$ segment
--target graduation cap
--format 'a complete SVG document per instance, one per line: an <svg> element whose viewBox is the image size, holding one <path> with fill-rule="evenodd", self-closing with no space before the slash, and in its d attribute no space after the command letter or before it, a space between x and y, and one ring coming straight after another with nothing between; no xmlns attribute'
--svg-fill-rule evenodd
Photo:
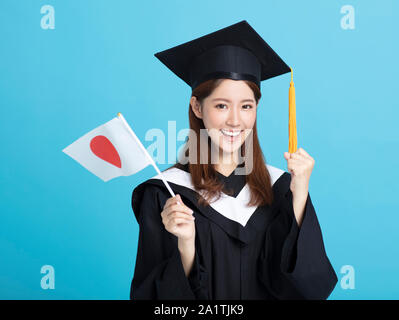
<svg viewBox="0 0 399 320"><path fill-rule="evenodd" d="M160 61L194 90L198 85L207 80L225 78L236 80L248 80L253 82L260 88L260 82L293 71L265 41L244 19L243 21L237 23L193 40L154 54ZM295 95L293 83L291 76L289 99L290 103L289 146L289 152L296 152L296 147L295 101Z"/></svg>
<svg viewBox="0 0 399 320"><path fill-rule="evenodd" d="M290 72L290 68L264 40L248 23L244 20L240 22L185 43L155 54L156 57L174 73L185 82L194 90L199 84L209 79L226 78L237 80L249 80L255 82L260 89L260 81L268 79L285 73Z"/></svg>

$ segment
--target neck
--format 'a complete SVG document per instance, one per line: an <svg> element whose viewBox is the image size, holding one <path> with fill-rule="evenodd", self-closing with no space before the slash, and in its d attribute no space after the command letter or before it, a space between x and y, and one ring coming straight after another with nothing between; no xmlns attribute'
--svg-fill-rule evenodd
<svg viewBox="0 0 399 320"><path fill-rule="evenodd" d="M215 170L220 173L224 175L225 176L230 176L230 174L234 171L237 166L229 166L223 165L225 166L215 165Z"/></svg>
<svg viewBox="0 0 399 320"><path fill-rule="evenodd" d="M238 154L237 152L233 152L228 154L222 152L219 156L218 162L215 165L215 170L222 174L226 176L228 176L234 171L238 164Z"/></svg>

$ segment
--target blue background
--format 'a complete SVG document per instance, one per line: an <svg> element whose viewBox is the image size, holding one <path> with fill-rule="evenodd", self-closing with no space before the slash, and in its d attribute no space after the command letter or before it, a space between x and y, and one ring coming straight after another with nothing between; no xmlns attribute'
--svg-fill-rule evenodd
<svg viewBox="0 0 399 320"><path fill-rule="evenodd" d="M398 136L396 127L399 114L397 101L399 1L346 1L121 1L25 1L1 0L0 5L0 131L1 137L0 200L0 299L128 299L137 250L138 226L130 206L131 192L136 185L156 174L151 166L132 176L118 178L105 183L60 151L84 134L115 117L121 111L145 146L152 143L143 139L150 128L160 128L167 133L167 121L176 121L177 131L188 127L188 106L191 89L156 59L152 54L246 19L294 70L297 106L298 147L304 148L316 161L310 184L310 191L322 229L327 252L339 279L330 299L397 299L399 291L399 276L397 181ZM258 120L260 140L267 163L287 170L283 154L288 148L288 91L290 74L263 82ZM42 266L49 264L55 268L55 290L43 290L40 285ZM340 268L349 264L355 269L355 288L345 290L340 286ZM348 4L355 8L355 29L341 29L341 7ZM42 29L40 8L48 4L55 8L55 29ZM163 164L161 171L171 164Z"/></svg>

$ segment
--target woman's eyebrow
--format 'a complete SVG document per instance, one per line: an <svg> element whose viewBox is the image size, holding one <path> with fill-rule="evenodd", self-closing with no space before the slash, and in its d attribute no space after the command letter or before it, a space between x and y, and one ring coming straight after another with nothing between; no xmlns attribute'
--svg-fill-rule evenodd
<svg viewBox="0 0 399 320"><path fill-rule="evenodd" d="M231 101L227 99L223 98L216 98L211 101L213 101L222 100L220 101L225 101L231 103ZM256 102L252 99L245 99L240 102Z"/></svg>

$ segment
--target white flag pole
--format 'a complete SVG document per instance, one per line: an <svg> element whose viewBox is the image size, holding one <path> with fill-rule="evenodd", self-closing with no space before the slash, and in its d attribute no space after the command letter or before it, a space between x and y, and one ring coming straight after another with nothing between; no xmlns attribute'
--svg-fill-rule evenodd
<svg viewBox="0 0 399 320"><path fill-rule="evenodd" d="M175 197L175 195L173 191L170 187L168 183L150 155L149 155L147 151L142 144L128 124L121 113L120 112L117 114L119 118L123 123L126 128L138 144L144 153L148 158L151 164L155 169L160 176L165 185L172 196Z"/></svg>

